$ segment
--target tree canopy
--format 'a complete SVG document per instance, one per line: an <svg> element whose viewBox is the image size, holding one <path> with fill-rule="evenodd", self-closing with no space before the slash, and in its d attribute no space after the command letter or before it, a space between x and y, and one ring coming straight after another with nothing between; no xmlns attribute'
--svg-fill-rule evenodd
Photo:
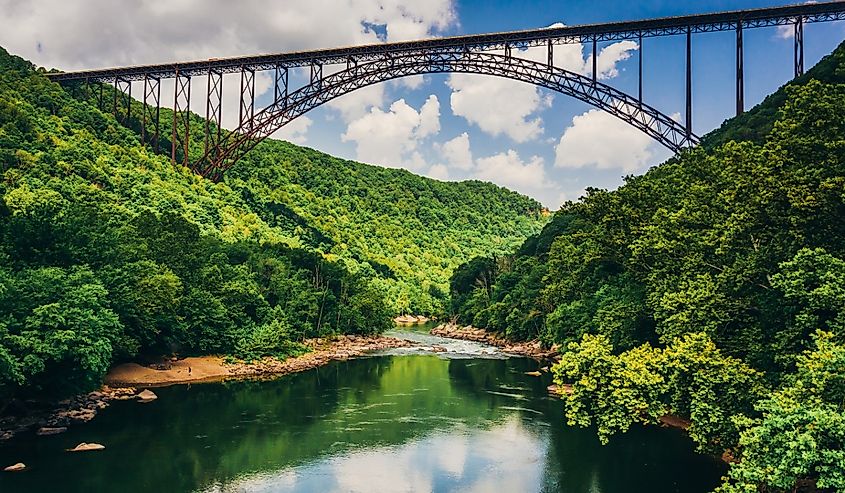
<svg viewBox="0 0 845 493"><path fill-rule="evenodd" d="M845 337L845 75L845 43L806 74L788 84L745 115L731 120L703 139L704 144L626 181L615 191L591 189L581 201L564 204L540 234L530 238L511 255L467 262L453 274L451 315L462 322L488 328L515 339L534 339L563 348L562 362L554 369L558 383L571 385L572 393L564 398L570 424L596 426L602 441L636 423L654 423L662 414L677 414L690 420L690 435L702 450L718 453L728 450L741 461L732 467L724 492L788 492L814 487L842 490L843 400L833 376Z"/></svg>

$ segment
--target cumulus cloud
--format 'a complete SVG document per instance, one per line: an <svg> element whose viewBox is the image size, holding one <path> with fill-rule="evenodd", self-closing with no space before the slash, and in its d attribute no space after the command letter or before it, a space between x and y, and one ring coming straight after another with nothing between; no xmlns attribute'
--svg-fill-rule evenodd
<svg viewBox="0 0 845 493"><path fill-rule="evenodd" d="M425 175L431 178L443 181L447 180L449 177L449 170L447 166L442 164L436 164L431 166Z"/></svg>
<svg viewBox="0 0 845 493"><path fill-rule="evenodd" d="M596 58L597 78L602 79L611 79L619 75L618 64L630 58L639 47L636 42L625 40L605 46L599 50ZM553 46L553 62L555 66L586 76L592 76L592 53L585 54L587 48L581 44L565 44ZM538 62L547 63L548 59L547 47L540 46L514 52L514 56L516 56ZM556 23L549 27L564 27L563 23Z"/></svg>
<svg viewBox="0 0 845 493"><path fill-rule="evenodd" d="M347 2L331 0L311 0L307 2L276 2L271 9L264 0L227 1L223 0L150 0L142 2L117 2L109 0L81 0L73 2L0 0L0 45L41 65L66 70L142 64L300 50L423 38L434 35L453 25L457 20L452 0L429 0L421 3L404 0L358 0ZM331 104L347 122L364 115L373 106L381 107L385 104L384 88L377 85L374 89L357 91ZM230 129L237 119L228 100L238 97L238 81L224 83L224 126ZM257 94L263 94L270 86L270 77L262 77L261 91L256 76ZM162 86L163 105L172 102L172 91ZM205 81L197 78L193 81L195 93L205 91ZM193 109L204 116L204 102L196 103ZM421 84L417 79L407 84ZM141 93L136 87L132 95Z"/></svg>
<svg viewBox="0 0 845 493"><path fill-rule="evenodd" d="M572 125L565 130L555 149L555 166L567 168L576 168L588 166L594 166L601 169L620 169L626 172L633 172L643 167L652 159L654 142L649 136L612 115L601 110L593 109L573 118Z"/></svg>
<svg viewBox="0 0 845 493"><path fill-rule="evenodd" d="M494 136L506 135L516 142L525 142L536 138L543 133L541 118L529 118L533 113L550 105L550 99L541 97L539 90L533 85L490 76L481 76L469 74L451 74L446 83L452 91L450 101L453 114L465 118L468 122L477 126L483 131Z"/></svg>
<svg viewBox="0 0 845 493"><path fill-rule="evenodd" d="M543 135L542 119L537 114L551 105L551 96L544 97L538 87L516 81L489 76L480 76L469 74L452 74L446 83L452 91L450 100L452 112L489 134L494 136L505 135L519 143L535 140ZM639 48L636 42L622 41L605 46L599 53L596 60L597 77L604 80L615 77L619 74L618 64L631 56L632 52ZM567 44L554 47L553 61L556 66L584 75L592 75L592 53L585 57L583 44ZM516 56L543 63L547 62L548 53L546 47L534 47L512 53ZM560 22L549 27L563 27Z"/></svg>
<svg viewBox="0 0 845 493"><path fill-rule="evenodd" d="M432 0L424 2L411 2L400 0L357 0L345 3L332 0L311 0L307 2L278 2L269 9L266 1L252 0L233 2L222 0L154 0L142 2L116 2L108 0L82 0L74 2L0 0L0 18L3 28L0 40L5 47L42 65L69 70L105 66L169 62L175 60L311 49L346 45L422 38L443 30L457 21L451 0ZM380 37L379 28L387 35Z"/></svg>
<svg viewBox="0 0 845 493"><path fill-rule="evenodd" d="M557 206L560 193L559 184L547 175L543 158L539 156L532 156L526 160L522 159L517 151L512 149L488 156L474 159L468 134L463 133L448 141L434 146L445 162L432 165L425 174L430 177L443 180L461 177L489 181L534 197L544 203Z"/></svg>
<svg viewBox="0 0 845 493"><path fill-rule="evenodd" d="M288 141L301 146L307 142L307 134L308 130L313 123L313 120L307 116L301 116L293 120L273 134L271 137Z"/></svg>
<svg viewBox="0 0 845 493"><path fill-rule="evenodd" d="M356 146L356 157L362 161L392 167L405 167L417 171L425 167L425 161L417 149L419 142L427 137L438 134L440 127L440 108L438 98L432 94L418 111L401 99L394 102L387 111L374 107L365 115L351 122L342 136L343 142L354 142Z"/></svg>
<svg viewBox="0 0 845 493"><path fill-rule="evenodd" d="M794 36L794 26L790 24L791 25L781 25L776 27L776 36L781 39L789 39L791 40Z"/></svg>
<svg viewBox="0 0 845 493"><path fill-rule="evenodd" d="M470 170L473 166L473 159L471 151L468 133L465 132L437 147L439 151L450 167L461 170Z"/></svg>
<svg viewBox="0 0 845 493"><path fill-rule="evenodd" d="M538 156L534 156L526 161L522 160L515 150L508 151L483 158L477 160L474 174L478 179L493 181L514 189L524 191L530 190L535 191L547 188L551 185L546 178L544 160Z"/></svg>
<svg viewBox="0 0 845 493"><path fill-rule="evenodd" d="M382 84L374 84L351 92L329 102L327 106L337 111L345 122L350 122L360 118L366 114L373 108L380 108L384 105L385 99L385 86Z"/></svg>

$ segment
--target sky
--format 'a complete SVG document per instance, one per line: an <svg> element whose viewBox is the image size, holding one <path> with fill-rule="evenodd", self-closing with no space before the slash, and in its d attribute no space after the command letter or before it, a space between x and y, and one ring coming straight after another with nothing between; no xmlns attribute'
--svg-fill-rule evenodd
<svg viewBox="0 0 845 493"><path fill-rule="evenodd" d="M303 50L443 36L629 20L790 4L775 0L710 1L628 0L313 0L141 0L130 2L107 0L0 0L0 46L43 67L76 70ZM399 167L440 180L482 179L532 196L554 211L566 200L576 200L589 187L612 189L620 185L625 175L642 173L670 156L670 152L636 129L573 98L515 81L469 74L413 76L357 90L299 117L273 136L335 155L383 166ZM644 68L644 101L664 113L682 120L684 109L685 38L681 36L645 39L642 46L630 41L599 43L598 76L603 82L634 95L637 91L637 56L642 49ZM729 32L693 36L693 132L703 135L734 114L734 34ZM792 29L762 28L745 31L746 107L756 104L792 77ZM805 25L805 61L807 69L845 40L845 22ZM555 65L587 75L592 71L590 46L568 45L555 47ZM238 74L224 78L224 127L236 127L239 90ZM256 75L257 105L267 105L273 97L271 73ZM204 78L194 78L193 110L205 115ZM162 82L162 105L172 104L173 83ZM544 61L544 47L513 54ZM292 88L306 81L305 70L291 73Z"/></svg>

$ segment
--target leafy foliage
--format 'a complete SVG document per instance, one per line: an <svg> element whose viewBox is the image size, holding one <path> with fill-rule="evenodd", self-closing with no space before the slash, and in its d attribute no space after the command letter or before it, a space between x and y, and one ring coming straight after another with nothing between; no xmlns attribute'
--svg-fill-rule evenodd
<svg viewBox="0 0 845 493"><path fill-rule="evenodd" d="M799 487L827 488L836 491L845 490L845 376L845 346L835 342L832 333L819 331L814 336L816 348L798 357L797 372L789 377L787 385L756 406L762 417L741 422L746 428L739 439L741 461L732 465L729 474L729 482L718 491L725 493L756 492L762 487L771 492L790 492Z"/></svg>
<svg viewBox="0 0 845 493"><path fill-rule="evenodd" d="M133 118L120 122L82 99L52 83L29 63L0 49L0 380L1 398L58 397L96 387L112 363L144 355L221 353L249 359L271 356L285 357L303 351L302 339L339 333L375 334L391 327L394 312L412 310L430 313L446 300L449 271L468 256L508 251L544 222L538 202L483 182L441 183L397 170L386 170L341 160L281 142L265 142L220 185L201 178L139 143L140 122ZM204 120L191 115L192 133L202 135ZM173 113L162 109L161 128L169 127ZM195 158L202 150L202 144L194 141L188 152ZM141 115L141 103L132 101L133 115ZM104 87L106 101L114 94Z"/></svg>
<svg viewBox="0 0 845 493"><path fill-rule="evenodd" d="M565 400L569 423L596 426L602 440L637 423L652 423L664 412L690 418L690 434L702 450L718 453L728 449L743 459L726 491L793 491L809 486L842 490L841 477L832 472L842 470L841 401L795 390L806 387L813 369L825 366L807 353L815 336L819 350L828 354L845 336L845 150L845 42L809 72L779 90L758 107L705 137L703 146L672 159L641 176L628 177L618 191L589 190L581 202L565 204L540 234L527 240L513 255L498 258L494 284L453 291L451 313L461 321L484 326L518 339L531 338L566 349L555 376L561 384L571 384L573 392ZM472 286L479 278L470 261L453 274L461 286ZM813 336L820 328L827 335Z"/></svg>

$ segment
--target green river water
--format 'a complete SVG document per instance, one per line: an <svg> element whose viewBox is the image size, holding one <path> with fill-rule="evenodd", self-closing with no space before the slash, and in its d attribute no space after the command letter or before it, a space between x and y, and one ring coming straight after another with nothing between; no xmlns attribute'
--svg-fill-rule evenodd
<svg viewBox="0 0 845 493"><path fill-rule="evenodd" d="M566 427L561 402L547 396L548 373L539 378L525 375L539 366L534 360L504 357L495 350L473 343L440 339L409 330L398 334L425 344L442 344L449 352L435 355L423 349L389 351L367 358L335 363L318 369L265 382L247 381L173 386L154 390L160 399L148 404L116 401L89 424L73 426L65 434L43 437L21 436L0 445L0 465L25 462L31 469L17 473L0 473L0 492L248 492L419 491L628 493L707 492L717 484L726 467L720 461L695 453L689 439L680 431L655 427L637 428L602 447L593 430ZM103 443L105 451L69 454L63 450L84 441Z"/></svg>

